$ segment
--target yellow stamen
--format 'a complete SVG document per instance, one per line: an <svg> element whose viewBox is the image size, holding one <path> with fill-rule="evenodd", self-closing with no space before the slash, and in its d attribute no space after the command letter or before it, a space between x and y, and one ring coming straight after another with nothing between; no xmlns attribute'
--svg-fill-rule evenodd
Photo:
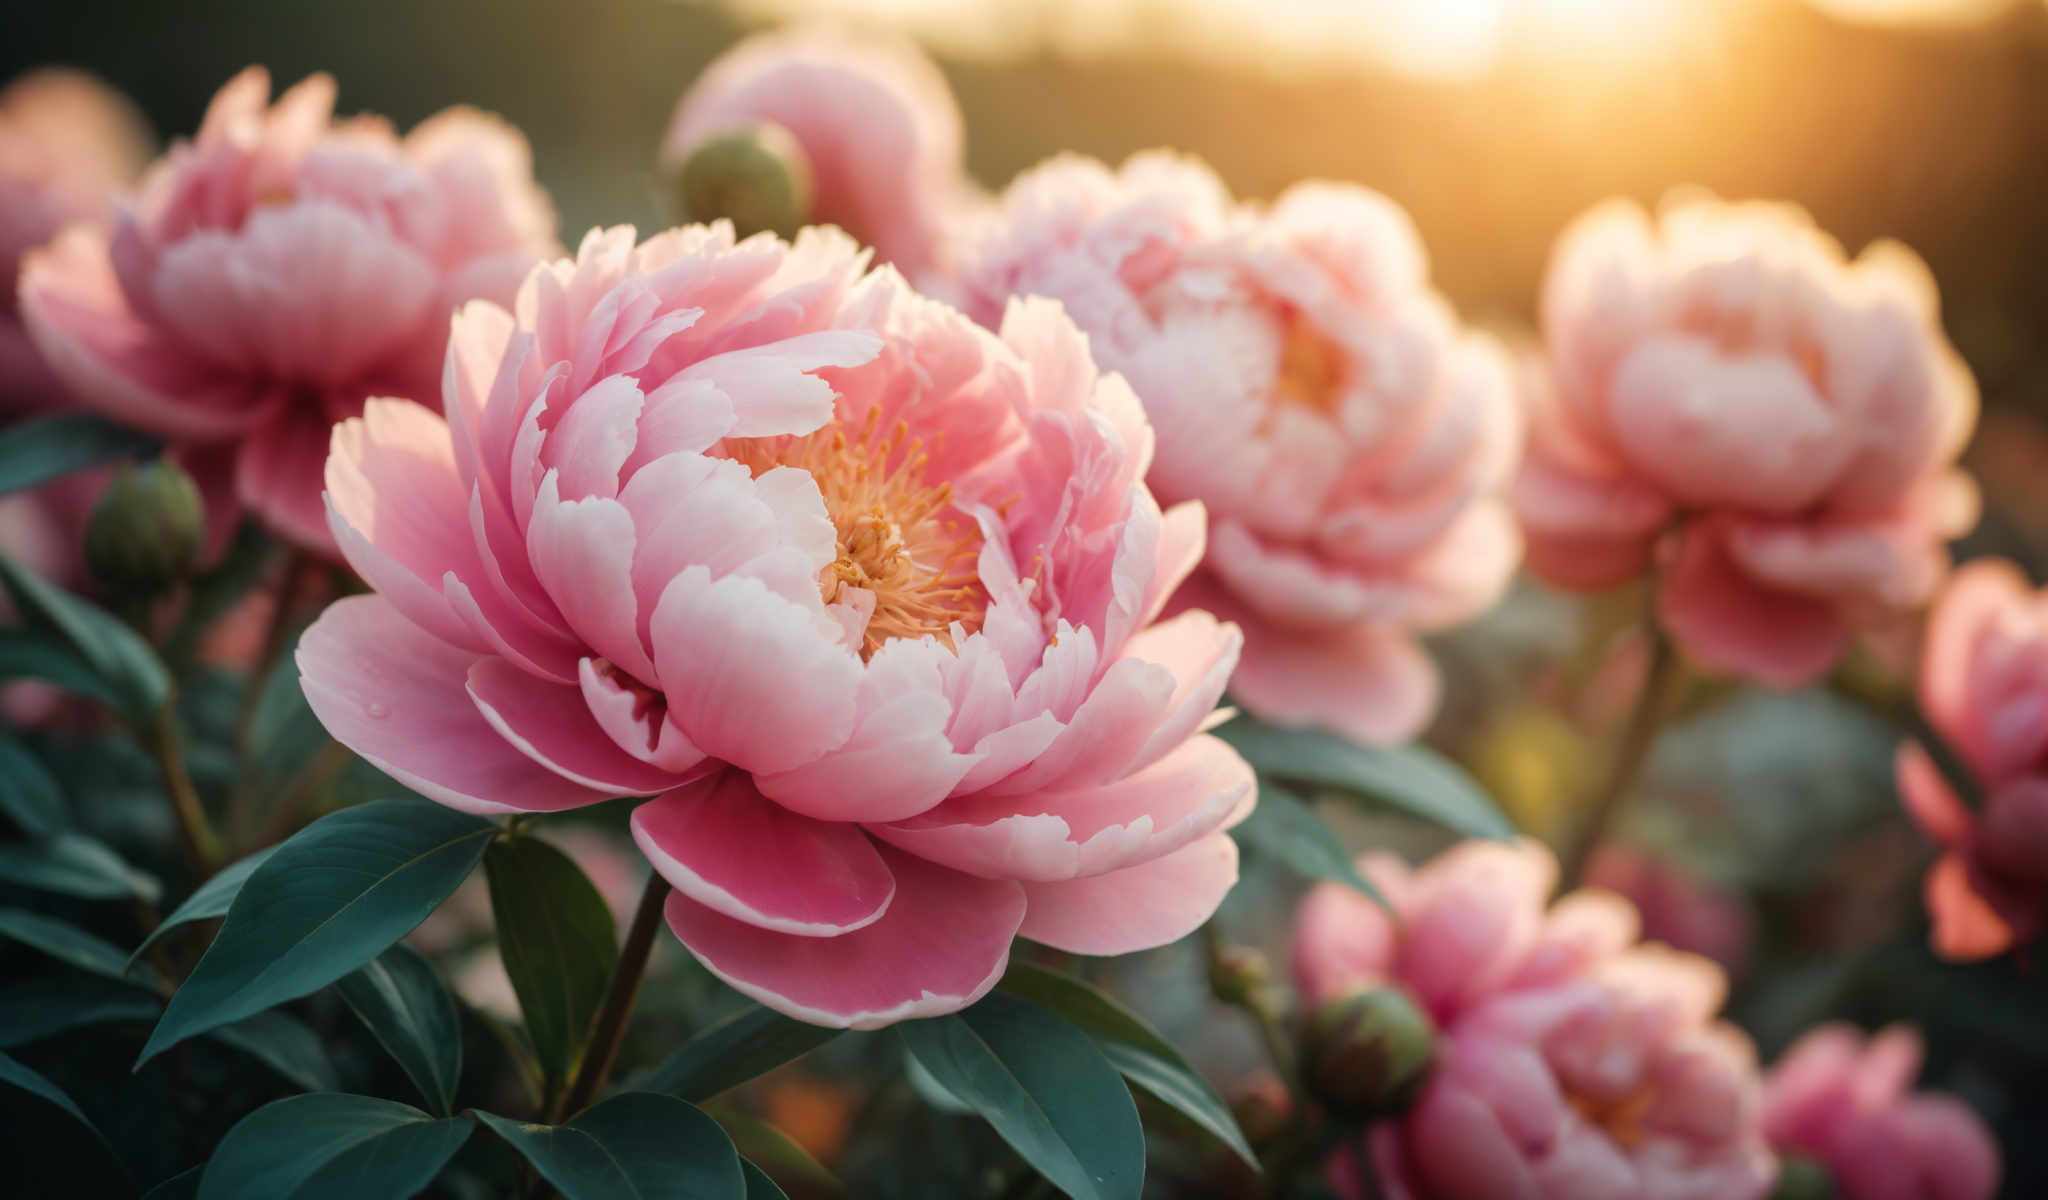
<svg viewBox="0 0 2048 1200"><path fill-rule="evenodd" d="M1343 351L1318 331L1300 313L1291 311L1286 317L1274 394L1279 401L1300 405L1325 415L1333 415L1340 404L1344 370Z"/></svg>

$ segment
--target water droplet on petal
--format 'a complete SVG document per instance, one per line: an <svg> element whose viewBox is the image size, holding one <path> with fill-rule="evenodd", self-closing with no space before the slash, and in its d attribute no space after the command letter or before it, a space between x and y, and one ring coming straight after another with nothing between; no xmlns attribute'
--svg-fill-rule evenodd
<svg viewBox="0 0 2048 1200"><path fill-rule="evenodd" d="M389 716L389 707L380 702L371 702L366 707L366 714L373 719L381 719Z"/></svg>

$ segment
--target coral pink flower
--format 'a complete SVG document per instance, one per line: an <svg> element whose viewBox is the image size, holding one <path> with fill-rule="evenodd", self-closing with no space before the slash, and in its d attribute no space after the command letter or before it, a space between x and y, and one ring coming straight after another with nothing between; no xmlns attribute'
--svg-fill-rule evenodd
<svg viewBox="0 0 2048 1200"><path fill-rule="evenodd" d="M379 400L337 429L326 475L333 531L349 561L378 593L335 603L304 636L297 654L309 703L336 738L423 794L470 812L552 811L623 795L659 797L633 814L635 839L670 884L669 925L710 970L764 1003L819 1024L869 1026L961 1008L994 985L1015 933L1084 954L1120 953L1181 937L1208 916L1237 875L1228 825L1252 805L1251 770L1203 727L1237 658L1237 630L1195 611L1151 625L1167 594L1200 557L1202 514L1191 507L1162 513L1142 482L1152 436L1128 387L1095 371L1084 340L1050 303L1019 305L996 336L909 290L891 269L862 275L862 254L838 231L809 229L791 247L766 234L737 244L722 223L664 233L635 248L630 228L591 233L575 258L539 268L520 290L515 316L481 302L460 312L450 339L444 419L412 403Z"/></svg>
<svg viewBox="0 0 2048 1200"><path fill-rule="evenodd" d="M528 268L554 248L552 210L533 183L524 140L503 123L474 112L450 109L399 140L379 119L330 122L335 86L325 75L307 78L267 109L268 77L251 67L216 94L195 141L177 145L152 168L133 207L120 213L112 235L76 227L28 259L21 285L23 317L48 362L81 402L177 442L202 485L232 475L235 497L280 533L313 548L330 550L317 484L332 422L357 413L372 394L434 400L451 309L472 296L508 299Z"/></svg>
<svg viewBox="0 0 2048 1200"><path fill-rule="evenodd" d="M838 225L913 279L938 266L949 216L972 194L964 176L962 121L947 84L935 66L910 43L860 40L817 29L752 36L717 59L681 98L660 151L661 161L675 167L709 137L747 126L772 123L788 132L802 152L814 189L809 223Z"/></svg>
<svg viewBox="0 0 2048 1200"><path fill-rule="evenodd" d="M1749 957L1753 919L1740 896L1724 890L1684 869L1676 862L1639 850L1611 843L1599 849L1588 864L1584 879L1589 886L1609 890L1629 901L1640 917L1643 940L1662 942L1674 948L1713 960L1731 975L1740 975Z"/></svg>
<svg viewBox="0 0 2048 1200"><path fill-rule="evenodd" d="M1519 556L1519 538L1502 494L1519 450L1519 419L1503 358L1487 340L1462 332L1445 302L1427 286L1424 251L1407 217L1385 198L1356 187L1312 182L1292 188L1267 210L1233 204L1212 172L1195 161L1157 153L1137 156L1116 173L1085 159L1058 158L1022 176L978 228L962 234L956 286L971 314L991 322L1013 294L1057 297L1087 333L1098 361L1130 379L1160 436L1151 482L1164 502L1200 498L1212 516L1207 559L1181 600L1242 622L1247 642L1231 695L1253 713L1277 723L1321 725L1367 741L1396 741L1416 733L1434 712L1438 677L1412 635L1466 621L1498 598Z"/></svg>
<svg viewBox="0 0 2048 1200"><path fill-rule="evenodd" d="M25 253L51 240L63 227L76 221L104 225L111 217L113 195L128 188L140 174L147 157L149 137L141 119L126 99L86 74L54 68L25 75L0 92L0 284L0 416L12 416L62 403L63 386L43 363L20 319L15 290Z"/></svg>
<svg viewBox="0 0 2048 1200"><path fill-rule="evenodd" d="M1988 1200L1997 1190L2000 1172L1999 1150L1981 1120L1967 1106L1947 1096L1907 1093L1923 1057L1919 1035L1905 1026L1892 1026L1867 1040L1851 1026L1821 1026L1803 1035L1770 1072L1765 1085L1763 1122L1767 1137L1777 1150L1811 1155L1829 1168L1841 1200Z"/></svg>
<svg viewBox="0 0 2048 1200"><path fill-rule="evenodd" d="M1531 444L1515 493L1534 571L1558 585L1579 589L1608 588L1660 561L1659 622L1706 665L1775 686L1799 686L1831 667L1851 630L1894 623L1928 600L1949 566L1943 542L1975 522L1975 487L1953 465L1976 419L1975 385L1940 330L1934 284L1918 258L1892 242L1874 245L1853 263L1796 208L1693 199L1670 206L1656 225L1625 202L1596 207L1559 238L1540 303L1547 353L1531 377Z"/></svg>
<svg viewBox="0 0 2048 1200"><path fill-rule="evenodd" d="M1353 891L1325 884L1310 894L1297 917L1293 967L1297 986L1311 1004L1357 987L1399 986L1428 1011L1441 1028L1428 1081L1408 1114L1375 1125L1368 1137L1370 1168L1345 1153L1331 1163L1332 1181L1345 1196L1381 1195L1398 1200L1753 1200L1770 1188L1774 1165L1759 1133L1754 1054L1740 1032L1712 1020L1726 989L1722 973L1704 958L1633 944L1636 914L1612 894L1579 890L1544 908L1556 876L1555 861L1540 844L1467 842L1415 872L1382 855L1359 862L1399 919ZM1371 1169L1380 1190L1364 1187L1363 1169Z"/></svg>
<svg viewBox="0 0 2048 1200"><path fill-rule="evenodd" d="M1909 813L1945 851L1927 879L1925 892L1938 952L1951 959L1985 958L2030 941L2048 925L2048 590L2034 592L2018 569L2008 562L1979 560L1961 567L1929 618L1918 685L1921 711L1982 785L1983 809L1974 813L1956 796L1926 752L1912 743L1902 748L1897 763L1898 784Z"/></svg>

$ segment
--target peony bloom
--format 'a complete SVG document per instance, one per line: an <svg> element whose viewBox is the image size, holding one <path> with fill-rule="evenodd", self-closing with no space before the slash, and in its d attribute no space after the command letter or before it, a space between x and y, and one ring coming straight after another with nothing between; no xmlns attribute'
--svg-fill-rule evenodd
<svg viewBox="0 0 2048 1200"><path fill-rule="evenodd" d="M2048 590L2034 592L2018 569L2008 562L1979 560L1960 569L1930 615L1918 684L1920 706L1929 722L1982 784L1983 808L1974 812L1962 803L1925 751L1913 743L1902 748L1897 761L1898 784L1908 812L1945 851L1926 880L1926 903L1934 921L1935 950L1951 960L1990 957L2033 940L2048 923Z"/></svg>
<svg viewBox="0 0 2048 1200"><path fill-rule="evenodd" d="M1907 1093L1922 1058L1922 1045L1915 1030L1895 1025L1868 1039L1848 1025L1821 1026L1803 1035L1767 1075L1764 1098L1764 1129L1774 1149L1810 1155L1828 1167L1841 1200L1989 1200L1997 1190L2000 1172L1999 1150L1981 1120L1964 1104L1944 1095Z"/></svg>
<svg viewBox="0 0 2048 1200"><path fill-rule="evenodd" d="M1531 446L1514 494L1534 571L1562 587L1598 590L1659 565L1658 621L1688 652L1708 666L1782 688L1808 683L1834 664L1850 632L1894 624L1927 601L1949 566L1943 543L1975 522L1974 486L1953 465L1976 419L1975 384L1940 330L1934 284L1918 258L1892 242L1874 245L1853 263L1796 208L1692 199L1668 207L1657 224L1625 202L1598 207L1565 232L1554 251L1540 301L1547 353L1531 375Z"/></svg>
<svg viewBox="0 0 2048 1200"><path fill-rule="evenodd" d="M50 68L23 76L0 91L0 284L0 416L9 417L62 403L63 387L42 361L22 324L15 291L24 254L52 239L67 224L81 221L103 226L111 217L113 196L133 184L147 159L149 137L144 123L125 98L84 73Z"/></svg>
<svg viewBox="0 0 2048 1200"><path fill-rule="evenodd" d="M1412 635L1466 621L1497 599L1518 561L1519 540L1503 494L1519 450L1520 428L1505 361L1488 340L1461 331L1450 309L1428 286L1423 248L1407 217L1387 199L1358 187L1310 182L1292 188L1267 210L1233 204L1212 172L1193 160L1151 152L1113 172L1089 160L1058 158L1020 177L979 229L962 234L956 287L971 315L990 323L1013 294L1057 297L1087 333L1098 361L1130 379L1160 436L1150 483L1164 502L1200 498L1211 515L1208 557L1178 602L1212 610L1245 626L1245 652L1230 692L1250 712L1276 723L1320 725L1366 741L1399 741L1419 731L1436 709L1437 672Z"/></svg>
<svg viewBox="0 0 2048 1200"><path fill-rule="evenodd" d="M1640 850L1612 843L1602 846L1589 861L1584 879L1589 886L1607 889L1626 899L1640 916L1643 940L1662 942L1673 948L1713 960L1732 976L1739 976L1747 964L1751 941L1753 918L1743 899L1686 870L1680 863Z"/></svg>
<svg viewBox="0 0 2048 1200"><path fill-rule="evenodd" d="M575 258L536 269L511 313L472 303L453 322L442 417L408 402L379 400L337 429L326 477L333 530L346 558L378 594L340 600L304 635L297 654L309 703L336 738L421 793L468 812L552 811L622 796L657 796L633 814L635 840L673 888L669 926L710 970L761 1002L815 1023L865 1027L962 1008L995 984L1016 933L1082 954L1117 954L1184 936L1210 914L1237 874L1228 826L1252 805L1251 770L1204 726L1236 660L1238 632L1202 612L1150 623L1202 548L1199 509L1161 511L1142 482L1152 436L1128 387L1095 371L1082 338L1051 304L1019 304L996 336L909 290L892 269L863 274L863 255L836 230L809 229L791 246L765 235L736 244L725 224L666 232L635 248L631 228L591 233Z"/></svg>
<svg viewBox="0 0 2048 1200"><path fill-rule="evenodd" d="M397 395L433 402L451 308L473 296L507 299L536 258L553 252L553 212L532 179L524 140L503 123L475 112L452 109L425 122L402 141L374 117L331 122L335 85L327 76L310 76L267 107L268 76L251 67L216 94L194 142L178 144L152 168L134 205L120 213L112 234L76 227L27 260L21 286L22 315L48 362L81 402L174 441L201 482L232 478L234 496L276 531L308 547L331 551L317 484L332 423L360 412L368 395Z"/></svg>
<svg viewBox="0 0 2048 1200"><path fill-rule="evenodd" d="M1368 1135L1369 1167L1347 1152L1331 1162L1331 1181L1347 1198L1380 1195L1399 1200L1757 1200L1769 1189L1775 1169L1759 1132L1755 1056L1743 1035L1713 1018L1726 989L1720 970L1706 960L1655 946L1635 946L1635 913L1612 894L1579 890L1544 908L1556 875L1555 861L1539 843L1468 842L1414 872L1383 856L1368 856L1360 865L1398 913L1398 921L1361 895L1326 884L1310 894L1297 919L1293 972L1303 996L1317 1000L1360 986L1399 986L1432 1014L1441 1030L1428 1082L1406 1115L1373 1125ZM1373 1192L1359 1175L1368 1168L1380 1186Z"/></svg>
<svg viewBox="0 0 2048 1200"><path fill-rule="evenodd" d="M758 124L777 125L793 137L814 190L808 224L837 224L912 279L938 267L947 220L971 193L964 176L962 120L944 78L930 61L909 43L856 40L837 34L810 30L753 36L719 57L680 100L659 153L663 164L673 170L709 137Z"/></svg>

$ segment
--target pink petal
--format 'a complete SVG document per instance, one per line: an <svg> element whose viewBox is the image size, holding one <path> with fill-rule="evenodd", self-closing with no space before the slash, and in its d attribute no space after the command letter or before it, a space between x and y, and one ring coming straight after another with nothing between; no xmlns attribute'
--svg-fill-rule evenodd
<svg viewBox="0 0 2048 1200"><path fill-rule="evenodd" d="M1010 942L1026 913L1024 890L1013 882L976 879L883 847L876 848L896 883L896 892L881 920L837 937L803 937L764 930L724 915L677 893L665 909L671 929L710 971L746 995L797 1019L834 1027L875 1028L906 1019L934 1016L959 1010L990 991L1006 967Z"/></svg>
<svg viewBox="0 0 2048 1200"><path fill-rule="evenodd" d="M1107 873L1067 881L1026 884L1028 907L1019 934L1041 943L1078 954L1117 955L1164 945L1191 933L1209 918L1238 877L1238 853L1234 839L1219 832L1154 860Z"/></svg>
<svg viewBox="0 0 2048 1200"><path fill-rule="evenodd" d="M848 330L802 334L756 348L734 351L697 361L674 377L678 380L711 382L733 401L736 419L728 437L755 437L812 432L832 419L834 394L830 385L810 373L825 367L857 367L871 360L880 351L880 341L873 334Z"/></svg>
<svg viewBox="0 0 2048 1200"><path fill-rule="evenodd" d="M701 762L706 757L667 717L666 701L642 684L636 685L619 679L614 671L600 669L598 661L587 657L579 662L578 680L583 699L596 723L615 744L636 758L664 770L680 774Z"/></svg>
<svg viewBox="0 0 2048 1200"><path fill-rule="evenodd" d="M1256 622L1245 623L1243 651L1230 684L1230 696L1260 719L1280 725L1321 727L1370 744L1395 744L1415 737L1435 714L1440 687L1437 671L1430 658L1408 635L1354 624L1317 635L1287 631Z"/></svg>
<svg viewBox="0 0 2048 1200"><path fill-rule="evenodd" d="M580 689L537 679L497 657L478 659L467 673L467 689L479 712L508 743L544 767L581 786L615 795L655 795L677 786L679 774L653 766L621 750L602 729L584 701Z"/></svg>
<svg viewBox="0 0 2048 1200"><path fill-rule="evenodd" d="M1974 961L2002 954L2014 944L2014 932L2010 923L1973 887L1967 863L1958 853L1943 854L1928 874L1924 887L1925 903L1934 925L1932 942L1938 955L1952 961Z"/></svg>
<svg viewBox="0 0 2048 1200"><path fill-rule="evenodd" d="M527 547L534 573L580 641L642 682L654 679L654 664L643 643L640 628L640 604L631 575L637 533L631 516L619 501L594 495L577 500L560 499L558 473L551 470L543 481L527 529Z"/></svg>
<svg viewBox="0 0 2048 1200"><path fill-rule="evenodd" d="M760 929L806 937L833 938L872 924L884 915L896 891L895 880L873 844L855 825L812 820L791 812L761 795L744 772L726 771L675 790L635 809L632 820L633 837L663 877L695 903Z"/></svg>
<svg viewBox="0 0 2048 1200"><path fill-rule="evenodd" d="M1659 619L1681 646L1708 666L1781 688L1799 687L1820 675L1839 657L1846 637L1842 624L1829 605L1793 593L1769 589L1742 572L1731 559L1715 528L1695 526L1685 531L1677 558L1658 592Z"/></svg>
<svg viewBox="0 0 2048 1200"><path fill-rule="evenodd" d="M269 528L302 546L327 555L336 553L333 535L329 532L321 484L323 467L329 452L333 424L319 409L293 407L280 414L279 419L245 437L239 445L236 466L236 491L242 503L261 517Z"/></svg>
<svg viewBox="0 0 2048 1200"><path fill-rule="evenodd" d="M1373 900L1347 885L1324 883L1312 888L1296 910L1291 951L1292 978L1305 1010L1360 987L1374 986L1388 980L1399 940L1392 916Z"/></svg>

